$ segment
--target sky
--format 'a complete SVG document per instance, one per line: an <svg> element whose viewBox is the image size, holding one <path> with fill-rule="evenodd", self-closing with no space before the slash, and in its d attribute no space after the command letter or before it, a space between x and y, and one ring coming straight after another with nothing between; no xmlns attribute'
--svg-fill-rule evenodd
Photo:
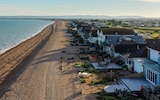
<svg viewBox="0 0 160 100"><path fill-rule="evenodd" d="M159 17L160 19L160 0L0 0L0 16L45 16L55 16L74 15L97 15L116 16L134 16L153 17Z"/></svg>

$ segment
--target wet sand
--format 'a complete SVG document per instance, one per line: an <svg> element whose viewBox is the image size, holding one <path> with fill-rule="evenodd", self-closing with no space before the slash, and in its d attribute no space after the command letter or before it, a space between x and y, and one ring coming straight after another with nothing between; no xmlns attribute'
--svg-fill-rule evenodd
<svg viewBox="0 0 160 100"><path fill-rule="evenodd" d="M76 57L75 53L77 48L75 47L70 46L69 42L67 41L68 39L65 35L67 28L66 26L67 22L61 21L56 21L54 25L55 26L51 25L42 31L41 35L37 35L36 38L30 40L30 42L25 42L21 44L21 46L13 48L14 49L10 51L5 54L0 56L1 61L0 62L1 66L0 70L1 72L0 77L1 81L0 88L0 100L81 100L82 98L80 94L80 87L78 77L76 73L76 70L74 70L74 63L68 63L68 62L67 58L74 57L76 61ZM63 65L63 69L61 69L60 57L63 57L64 59ZM49 38L45 40L41 40L46 38L47 37L49 36ZM63 50L67 51L65 52L67 53L62 53Z"/></svg>

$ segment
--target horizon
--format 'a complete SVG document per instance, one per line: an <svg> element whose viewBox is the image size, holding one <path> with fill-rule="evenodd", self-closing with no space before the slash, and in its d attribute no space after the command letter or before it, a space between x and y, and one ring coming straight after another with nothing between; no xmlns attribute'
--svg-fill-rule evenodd
<svg viewBox="0 0 160 100"><path fill-rule="evenodd" d="M0 16L110 16L114 17L121 16L137 16L149 18L160 18L160 14L158 10L159 8L160 10L160 0L111 0L113 1L105 0L86 0L88 1L82 0L78 0L80 1L74 0L59 0L61 1L49 0L44 1L42 0L32 0L22 1L18 0L10 1L12 0L5 1L7 0L1 0L0 3L1 8L0 9Z"/></svg>
<svg viewBox="0 0 160 100"><path fill-rule="evenodd" d="M20 15L6 16L1 16L0 14L0 19L3 18L50 18L48 19L53 18L59 18L66 19L64 18L69 19L67 18L71 19L69 18L78 19L80 18L85 19L83 18L92 19L144 19L142 18L147 19L160 19L160 17L152 17L138 16L133 16L135 15L131 16L116 16L102 15L52 15L54 16L50 15L52 16L40 15Z"/></svg>

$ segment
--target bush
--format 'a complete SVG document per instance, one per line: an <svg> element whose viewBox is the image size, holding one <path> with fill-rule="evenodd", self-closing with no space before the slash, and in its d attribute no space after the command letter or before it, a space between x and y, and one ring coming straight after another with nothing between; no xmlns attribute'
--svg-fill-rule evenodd
<svg viewBox="0 0 160 100"><path fill-rule="evenodd" d="M86 64L85 63L84 68L90 68L92 66L90 64Z"/></svg>
<svg viewBox="0 0 160 100"><path fill-rule="evenodd" d="M83 68L79 71L82 72L90 72L90 69L88 68Z"/></svg>
<svg viewBox="0 0 160 100"><path fill-rule="evenodd" d="M109 96L105 95L105 91L103 89L102 91L97 93L96 99L99 100L118 100L113 96Z"/></svg>
<svg viewBox="0 0 160 100"><path fill-rule="evenodd" d="M105 97L105 100L116 100L116 98L112 96L109 96Z"/></svg>
<svg viewBox="0 0 160 100"><path fill-rule="evenodd" d="M81 79L80 80L81 83L85 83L87 81L83 78Z"/></svg>
<svg viewBox="0 0 160 100"><path fill-rule="evenodd" d="M103 82L102 81L97 79L93 79L91 83L94 84L102 84Z"/></svg>

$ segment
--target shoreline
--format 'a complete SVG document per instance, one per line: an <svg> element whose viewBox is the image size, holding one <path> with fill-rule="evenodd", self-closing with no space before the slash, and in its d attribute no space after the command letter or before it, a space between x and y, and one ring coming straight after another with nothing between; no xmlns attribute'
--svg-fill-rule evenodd
<svg viewBox="0 0 160 100"><path fill-rule="evenodd" d="M53 28L53 32L41 43L42 44L35 49L34 49L32 53L25 59L13 70L11 72L6 78L0 85L0 99L5 100L24 100L22 99L31 100L70 100L72 99L77 100L81 100L82 98L80 93L81 89L79 82L78 77L77 71L74 66L75 62L68 63L68 58L74 57L74 60L77 61L80 59L75 54L78 48L76 46L72 46L71 47L70 42L67 41L71 38L65 36L66 33L68 28L67 25L70 24L66 21L57 20L52 28ZM63 55L64 60L63 65L63 69L61 69L60 57L62 57ZM41 33L47 33L50 31L45 30ZM51 31L51 27L47 29ZM62 53L65 49L66 53ZM69 53L72 52L72 54Z"/></svg>
<svg viewBox="0 0 160 100"><path fill-rule="evenodd" d="M47 26L52 25L56 22L55 21L51 21L51 23L46 25L43 27L38 31L32 34L31 36L21 40L20 42L14 45L2 50L0 50L0 55L15 47L26 41L31 38L38 34L47 27Z"/></svg>
<svg viewBox="0 0 160 100"><path fill-rule="evenodd" d="M0 54L0 66L1 64L0 69L0 85L10 73L11 72L22 62L33 52L35 52L33 51L37 49L36 48L45 42L46 39L52 34L53 34L53 30L55 26L55 22L52 24L48 25L41 30L40 32L29 38L24 41L23 41L17 45L11 48Z"/></svg>

